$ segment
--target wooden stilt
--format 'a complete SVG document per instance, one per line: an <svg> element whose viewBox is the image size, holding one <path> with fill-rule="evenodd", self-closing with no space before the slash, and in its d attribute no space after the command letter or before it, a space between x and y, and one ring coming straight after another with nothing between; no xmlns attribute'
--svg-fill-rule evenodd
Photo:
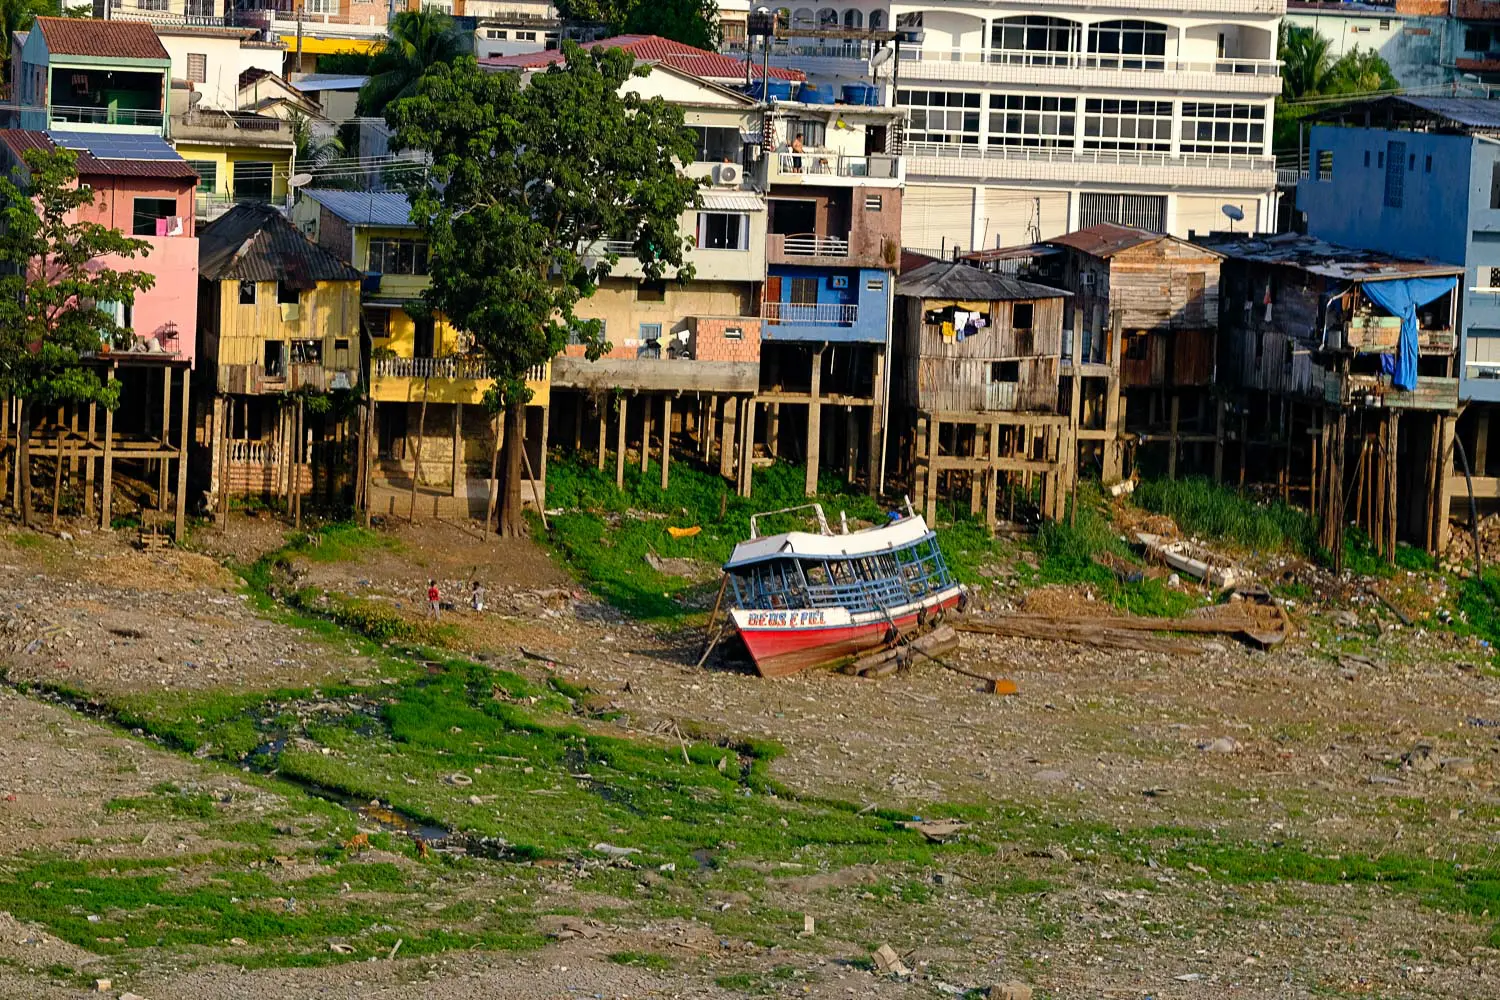
<svg viewBox="0 0 1500 1000"><path fill-rule="evenodd" d="M673 402L672 396L669 392L663 396L663 413L661 455L661 487L664 491L668 489L669 483L669 471L671 455Z"/></svg>
<svg viewBox="0 0 1500 1000"><path fill-rule="evenodd" d="M628 397L622 396L618 399L617 416L616 443L616 484L618 489L623 489L626 458L626 428L628 416Z"/></svg>
<svg viewBox="0 0 1500 1000"><path fill-rule="evenodd" d="M734 480L736 475L736 457L738 433L737 428L737 415L739 404L738 397L726 396L723 401L723 408L721 420L720 451L719 455L721 476L726 479Z"/></svg>
<svg viewBox="0 0 1500 1000"><path fill-rule="evenodd" d="M606 465L608 442L608 425L609 411L606 404L595 403L598 413L598 445L597 470L601 472L605 469Z"/></svg>
<svg viewBox="0 0 1500 1000"><path fill-rule="evenodd" d="M1179 442L1180 395L1173 393L1170 403L1170 449L1168 461L1168 478L1175 481L1178 461Z"/></svg>
<svg viewBox="0 0 1500 1000"><path fill-rule="evenodd" d="M742 423L743 437L740 455L739 476L739 495L746 497L750 497L752 489L755 428L757 404L754 396L747 396L745 402L745 411Z"/></svg>
<svg viewBox="0 0 1500 1000"><path fill-rule="evenodd" d="M925 511L929 527L935 526L937 511L938 473L936 467L936 460L939 454L939 440L942 421L935 416L928 417L927 460Z"/></svg>
<svg viewBox="0 0 1500 1000"><path fill-rule="evenodd" d="M169 434L172 412L172 368L162 367L162 405L159 446L164 453L169 448ZM158 484L156 503L157 510L166 511L169 485L169 459L164 457L157 460Z"/></svg>
<svg viewBox="0 0 1500 1000"><path fill-rule="evenodd" d="M778 457L779 451L780 421L780 403L769 403L767 413L766 447L768 456L774 459Z"/></svg>
<svg viewBox="0 0 1500 1000"><path fill-rule="evenodd" d="M651 396L647 395L642 397L642 417L640 463L640 472L644 475L647 471L651 446L653 412Z"/></svg>
<svg viewBox="0 0 1500 1000"><path fill-rule="evenodd" d="M1386 495L1387 515L1383 528L1385 533L1387 558L1390 565L1395 566L1397 541L1399 527L1398 504L1398 466L1399 434L1401 411L1393 410L1389 413L1388 448L1386 471Z"/></svg>
<svg viewBox="0 0 1500 1000"><path fill-rule="evenodd" d="M810 496L816 493L818 485L822 430L821 425L821 374L823 355L822 347L812 352L810 379L810 398L808 406L805 484L805 493Z"/></svg>
<svg viewBox="0 0 1500 1000"><path fill-rule="evenodd" d="M450 474L450 496L457 498L466 495L465 471L463 451L464 446L462 433L463 417L463 403L457 402L453 404Z"/></svg>
<svg viewBox="0 0 1500 1000"><path fill-rule="evenodd" d="M114 427L114 410L106 408L105 412L101 488L100 529L107 532L112 529L112 494ZM106 385L115 380L115 363L111 362L106 371Z"/></svg>

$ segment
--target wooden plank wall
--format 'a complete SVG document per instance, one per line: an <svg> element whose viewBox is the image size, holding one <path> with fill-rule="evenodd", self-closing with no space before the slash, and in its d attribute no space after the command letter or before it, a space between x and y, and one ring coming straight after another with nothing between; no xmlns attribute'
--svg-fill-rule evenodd
<svg viewBox="0 0 1500 1000"><path fill-rule="evenodd" d="M993 361L965 358L922 358L918 365L917 379L923 408L941 412L980 412L988 410L987 399L990 367ZM1017 360L1019 371L1014 410L1028 412L1052 412L1056 410L1059 393L1060 360L1056 357L1033 357Z"/></svg>
<svg viewBox="0 0 1500 1000"><path fill-rule="evenodd" d="M1212 323L1219 310L1220 258L1189 244L1168 238L1119 252L1110 259L1108 302L1122 313L1122 325L1125 330L1184 329L1203 329Z"/></svg>
<svg viewBox="0 0 1500 1000"><path fill-rule="evenodd" d="M301 293L297 320L286 320L284 307L277 302L277 283L257 282L255 304L240 304L238 280L218 282L220 328L218 332L218 364L222 373L226 366L264 364L264 343L269 340L322 340L324 365L328 368L357 368L359 363L360 288L358 282L319 282L316 288ZM349 340L348 358L342 364L335 354L336 339Z"/></svg>
<svg viewBox="0 0 1500 1000"><path fill-rule="evenodd" d="M1311 350L1321 335L1318 316L1324 284L1295 269L1244 261L1226 261L1224 266L1221 353L1221 380L1239 387L1318 398L1323 397L1324 367L1314 364ZM1269 282L1272 296L1270 319L1266 320L1265 293Z"/></svg>
<svg viewBox="0 0 1500 1000"><path fill-rule="evenodd" d="M1057 405L1064 298L1032 300L1032 325L1028 345L1013 326L1016 301L991 302L988 326L973 336L949 341L943 338L940 327L921 322L926 311L944 306L942 302L908 300L905 329L901 335L904 373L906 382L905 403L930 411L985 411L991 364L1002 361L1017 361L1019 372L1015 409L1051 412Z"/></svg>

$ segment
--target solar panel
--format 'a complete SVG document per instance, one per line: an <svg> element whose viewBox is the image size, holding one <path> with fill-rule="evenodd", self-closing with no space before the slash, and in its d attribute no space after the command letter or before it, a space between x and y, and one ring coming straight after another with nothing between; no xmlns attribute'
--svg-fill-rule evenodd
<svg viewBox="0 0 1500 1000"><path fill-rule="evenodd" d="M100 159L143 160L180 160L180 155L160 136L152 134L52 130L47 133L58 145L77 150L86 150Z"/></svg>

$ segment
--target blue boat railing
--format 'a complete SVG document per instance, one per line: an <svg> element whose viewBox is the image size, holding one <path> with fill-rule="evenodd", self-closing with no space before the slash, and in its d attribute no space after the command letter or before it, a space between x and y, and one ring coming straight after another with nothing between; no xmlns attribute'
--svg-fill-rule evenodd
<svg viewBox="0 0 1500 1000"><path fill-rule="evenodd" d="M936 540L931 533L905 548L849 559L788 556L773 558L733 572L730 576L736 607L749 610L774 610L841 607L854 614L902 607L954 584Z"/></svg>

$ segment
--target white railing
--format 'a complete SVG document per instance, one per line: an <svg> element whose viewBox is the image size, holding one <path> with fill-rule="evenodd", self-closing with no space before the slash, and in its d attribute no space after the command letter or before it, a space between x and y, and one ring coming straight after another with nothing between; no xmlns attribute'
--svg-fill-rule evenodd
<svg viewBox="0 0 1500 1000"><path fill-rule="evenodd" d="M963 48L952 49L902 48L901 62L932 63L981 63L995 65L1138 72L1183 72L1240 75L1258 75L1279 76L1281 61L1273 59L1222 58L1209 60L1189 60L1150 55Z"/></svg>
<svg viewBox="0 0 1500 1000"><path fill-rule="evenodd" d="M375 377L486 380L496 378L493 367L483 358L448 356L433 358L411 358L397 357L379 358L372 361ZM526 376L527 381L544 382L548 377L546 364L528 368Z"/></svg>
<svg viewBox="0 0 1500 1000"><path fill-rule="evenodd" d="M633 256L635 251L635 242L626 240L605 240L599 245L604 253L625 256Z"/></svg>
<svg viewBox="0 0 1500 1000"><path fill-rule="evenodd" d="M1206 154L1186 153L1174 155L1170 153L1128 150L1076 150L1070 147L1046 148L972 145L951 143L907 142L904 148L907 156L948 158L970 160L1016 160L1081 164L1211 168L1241 170L1275 170L1275 158L1240 154Z"/></svg>
<svg viewBox="0 0 1500 1000"><path fill-rule="evenodd" d="M275 465L278 455L273 442L257 440L230 440L229 461L236 463L258 465Z"/></svg>
<svg viewBox="0 0 1500 1000"><path fill-rule="evenodd" d="M790 152L778 152L778 173L783 174L793 174L884 179L897 179L901 176L900 157L882 154L860 156L812 150L800 153Z"/></svg>
<svg viewBox="0 0 1500 1000"><path fill-rule="evenodd" d="M164 121L161 110L117 108L107 106L99 107L52 105L49 109L49 118L53 124L98 124L160 127Z"/></svg>
<svg viewBox="0 0 1500 1000"><path fill-rule="evenodd" d="M822 256L847 257L849 253L849 242L847 238L831 237L823 237L807 234L786 236L783 241L783 253L790 256Z"/></svg>
<svg viewBox="0 0 1500 1000"><path fill-rule="evenodd" d="M859 306L855 304L799 304L783 302L765 302L762 308L762 318L771 325L792 324L850 326L857 322Z"/></svg>

